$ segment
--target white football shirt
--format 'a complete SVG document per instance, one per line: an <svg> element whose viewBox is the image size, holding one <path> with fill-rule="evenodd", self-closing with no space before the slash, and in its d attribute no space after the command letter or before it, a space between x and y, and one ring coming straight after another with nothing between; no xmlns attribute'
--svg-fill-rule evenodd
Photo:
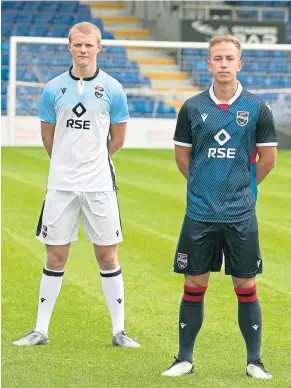
<svg viewBox="0 0 291 388"><path fill-rule="evenodd" d="M108 151L109 131L110 125L128 121L129 117L126 95L120 83L98 68L93 77L83 79L82 84L79 78L72 76L71 69L48 82L42 94L39 117L43 122L55 123L55 129L48 181L48 189L52 189L64 191L82 191L91 192L115 190L115 169Z"/></svg>

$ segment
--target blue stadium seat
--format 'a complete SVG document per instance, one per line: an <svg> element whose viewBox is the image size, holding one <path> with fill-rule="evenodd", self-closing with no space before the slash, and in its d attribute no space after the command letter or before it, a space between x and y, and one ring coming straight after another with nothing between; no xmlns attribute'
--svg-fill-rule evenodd
<svg viewBox="0 0 291 388"><path fill-rule="evenodd" d="M1 80L4 81L8 81L9 77L9 70L7 66L4 67L3 65L1 68Z"/></svg>
<svg viewBox="0 0 291 388"><path fill-rule="evenodd" d="M59 5L58 11L61 13L65 13L70 14L74 13L75 10L77 6L77 2L75 1L68 1L64 2L60 2Z"/></svg>
<svg viewBox="0 0 291 388"><path fill-rule="evenodd" d="M208 70L206 62L197 62L195 65L195 70L198 71L206 71Z"/></svg>
<svg viewBox="0 0 291 388"><path fill-rule="evenodd" d="M29 32L29 35L32 36L46 36L48 32L48 26L46 25L31 25Z"/></svg>
<svg viewBox="0 0 291 388"><path fill-rule="evenodd" d="M51 19L51 23L56 25L63 24L68 24L71 20L71 15L67 13L63 14L56 15Z"/></svg>
<svg viewBox="0 0 291 388"><path fill-rule="evenodd" d="M52 37L67 37L68 33L68 31L67 27L62 26L58 26L56 25L48 32L47 36Z"/></svg>
<svg viewBox="0 0 291 388"><path fill-rule="evenodd" d="M14 25L14 26L11 32L11 35L18 36L27 36L28 34L28 25L24 24L17 24L19 25Z"/></svg>
<svg viewBox="0 0 291 388"><path fill-rule="evenodd" d="M285 58L285 54L287 54L283 51L274 51L272 54L273 57L278 58Z"/></svg>
<svg viewBox="0 0 291 388"><path fill-rule="evenodd" d="M151 86L151 82L149 77L145 76L140 76L142 75L138 76L138 81L140 85L147 86Z"/></svg>
<svg viewBox="0 0 291 388"><path fill-rule="evenodd" d="M88 20L93 24L97 26L100 30L102 34L104 30L104 28L103 24L102 19L94 18L89 18Z"/></svg>
<svg viewBox="0 0 291 388"><path fill-rule="evenodd" d="M8 23L9 24L13 23L15 19L17 16L17 12L13 11L12 12L8 12L2 13L2 26Z"/></svg>
<svg viewBox="0 0 291 388"><path fill-rule="evenodd" d="M7 82L1 82L1 95L6 96L7 94Z"/></svg>
<svg viewBox="0 0 291 388"><path fill-rule="evenodd" d="M281 83L281 77L279 76L267 76L264 80L264 82L265 86L270 87L279 87L279 86Z"/></svg>
<svg viewBox="0 0 291 388"><path fill-rule="evenodd" d="M258 66L258 71L263 72L267 72L269 68L269 62L267 61L259 61L261 62L257 62Z"/></svg>
<svg viewBox="0 0 291 388"><path fill-rule="evenodd" d="M113 47L109 46L104 46L102 49L102 53L105 54L105 53L110 54L119 54L119 56L123 55L126 56L126 51L124 47L120 47L114 46Z"/></svg>
<svg viewBox="0 0 291 388"><path fill-rule="evenodd" d="M7 101L6 96L1 96L1 114L4 115L7 113Z"/></svg>
<svg viewBox="0 0 291 388"><path fill-rule="evenodd" d="M212 75L209 73L206 73L202 74L198 74L198 76L196 82L199 85L208 85L210 84L212 79Z"/></svg>
<svg viewBox="0 0 291 388"><path fill-rule="evenodd" d="M37 1L22 1L24 2L19 2L20 4L19 8L21 8L21 11L31 11L29 12L36 11L38 8L40 3ZM13 3L16 3L14 0Z"/></svg>
<svg viewBox="0 0 291 388"><path fill-rule="evenodd" d="M1 56L1 62L2 66L8 66L9 64L9 53L6 51L2 51Z"/></svg>
<svg viewBox="0 0 291 388"><path fill-rule="evenodd" d="M37 8L41 11L47 10L50 11L57 11L59 7L59 2L57 1L42 1L41 3L40 1L39 8Z"/></svg>
<svg viewBox="0 0 291 388"><path fill-rule="evenodd" d="M4 51L9 51L9 47L10 47L8 42L2 41L1 42L1 49L2 53Z"/></svg>
<svg viewBox="0 0 291 388"><path fill-rule="evenodd" d="M1 3L1 7L2 11L5 10L15 10L19 9L22 5L22 3L17 1L9 2L11 1L2 1Z"/></svg>
<svg viewBox="0 0 291 388"><path fill-rule="evenodd" d="M4 24L4 26L2 23L1 28L1 33L2 37L6 38L12 35L11 34L12 25L8 24Z"/></svg>
<svg viewBox="0 0 291 388"><path fill-rule="evenodd" d="M19 14L15 17L14 22L15 23L20 24L18 23L24 24L28 24L32 21L33 15L33 13L29 12L24 12Z"/></svg>
<svg viewBox="0 0 291 388"><path fill-rule="evenodd" d="M114 34L106 31L105 30L102 34L102 39L115 39L114 35L112 35Z"/></svg>
<svg viewBox="0 0 291 388"><path fill-rule="evenodd" d="M33 23L36 24L46 24L51 22L55 18L54 14L49 13L46 13L42 14L34 14L32 20Z"/></svg>

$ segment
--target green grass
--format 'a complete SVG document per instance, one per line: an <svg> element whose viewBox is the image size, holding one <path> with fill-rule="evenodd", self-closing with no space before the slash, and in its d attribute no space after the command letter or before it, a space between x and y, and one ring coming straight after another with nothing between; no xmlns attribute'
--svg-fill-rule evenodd
<svg viewBox="0 0 291 388"><path fill-rule="evenodd" d="M173 256L185 209L185 182L176 169L171 151L122 150L114 158L118 178L119 196L125 240L118 249L126 286L126 325L128 332L140 341L142 349L120 349L111 347L111 325L101 289L100 275L94 260L92 247L81 229L79 242L72 245L70 260L66 268L61 295L57 302L51 323L49 347L17 348L10 345L35 325L39 283L45 257L44 246L33 238L47 183L48 159L43 148L2 148L2 388L87 388L91 387L158 388L164 387L241 388L273 387L287 388L291 386L291 333L290 329L291 265L290 259L291 223L290 197L291 179L291 152L279 152L277 167L260 187L257 210L260 223L260 238L264 264L264 275L258 277L258 288L264 317L263 340L263 360L274 377L272 381L255 381L244 376L246 356L245 348L237 323L237 303L230 279L221 273L212 275L205 303L205 322L195 346L195 375L172 379L160 377L161 372L168 367L177 351L177 319L182 290L183 278L171 272Z"/></svg>

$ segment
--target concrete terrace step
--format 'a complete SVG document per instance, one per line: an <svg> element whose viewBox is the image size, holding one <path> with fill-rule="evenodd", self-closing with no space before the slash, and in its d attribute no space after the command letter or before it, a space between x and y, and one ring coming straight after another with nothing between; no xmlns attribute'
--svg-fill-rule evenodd
<svg viewBox="0 0 291 388"><path fill-rule="evenodd" d="M139 57L130 57L131 60L136 62L140 65L175 65L175 61L173 59L165 57L147 57L143 58Z"/></svg>
<svg viewBox="0 0 291 388"><path fill-rule="evenodd" d="M92 17L98 18L107 17L126 17L130 16L127 9L118 9L110 8L112 9L100 8L90 8Z"/></svg>
<svg viewBox="0 0 291 388"><path fill-rule="evenodd" d="M179 66L175 64L139 64L140 71L143 73L150 73L148 72L155 73L162 73L160 72L167 73L174 73L176 74L181 72L179 71L181 71Z"/></svg>
<svg viewBox="0 0 291 388"><path fill-rule="evenodd" d="M102 19L103 23L117 23L115 24L124 23L128 24L131 23L137 23L139 22L139 18L134 16L113 16L110 15L106 16L102 16Z"/></svg>
<svg viewBox="0 0 291 388"><path fill-rule="evenodd" d="M188 88L193 86L192 80L186 79L179 80L175 79L165 79L167 80L161 79L151 79L151 82L152 88L156 89L160 89L161 88L166 89L166 88L171 90L183 87Z"/></svg>
<svg viewBox="0 0 291 388"><path fill-rule="evenodd" d="M149 60L153 58L165 58L165 54L164 51L159 48L152 48L140 47L136 46L138 47L126 47L126 48L129 60L130 59L138 57L144 59Z"/></svg>
<svg viewBox="0 0 291 388"><path fill-rule="evenodd" d="M184 80L187 78L187 74L182 72L143 72L141 73L143 76L147 76L151 78L151 80Z"/></svg>
<svg viewBox="0 0 291 388"><path fill-rule="evenodd" d="M91 7L89 8L96 9L126 9L126 6L124 2L117 2L111 1L107 1L105 2L87 2L85 3Z"/></svg>
<svg viewBox="0 0 291 388"><path fill-rule="evenodd" d="M117 39L121 39L126 38L124 39L144 38L148 39L149 38L151 33L150 30L146 29L117 29L113 31L112 31Z"/></svg>
<svg viewBox="0 0 291 388"><path fill-rule="evenodd" d="M141 29L141 26L139 22L131 23L121 22L117 23L113 23L103 22L104 29L108 31L114 32L116 30L137 30Z"/></svg>

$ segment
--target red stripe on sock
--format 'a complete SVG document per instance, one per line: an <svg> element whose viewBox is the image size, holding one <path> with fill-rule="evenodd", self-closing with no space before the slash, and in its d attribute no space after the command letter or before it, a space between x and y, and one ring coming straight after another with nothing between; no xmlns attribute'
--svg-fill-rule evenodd
<svg viewBox="0 0 291 388"><path fill-rule="evenodd" d="M256 285L252 286L254 287L246 288L234 288L234 289L237 295L238 294L248 294L254 292L256 289Z"/></svg>
<svg viewBox="0 0 291 388"><path fill-rule="evenodd" d="M244 297L238 296L238 301L244 303L253 302L257 300L258 298L257 294L254 295L249 297Z"/></svg>
<svg viewBox="0 0 291 388"><path fill-rule="evenodd" d="M190 287L186 285L184 285L184 290L189 292L194 293L206 292L207 288L207 286L205 287Z"/></svg>
<svg viewBox="0 0 291 388"><path fill-rule="evenodd" d="M204 295L200 296L193 296L185 294L184 293L183 298L184 300L194 302L198 301L202 301L204 299Z"/></svg>

